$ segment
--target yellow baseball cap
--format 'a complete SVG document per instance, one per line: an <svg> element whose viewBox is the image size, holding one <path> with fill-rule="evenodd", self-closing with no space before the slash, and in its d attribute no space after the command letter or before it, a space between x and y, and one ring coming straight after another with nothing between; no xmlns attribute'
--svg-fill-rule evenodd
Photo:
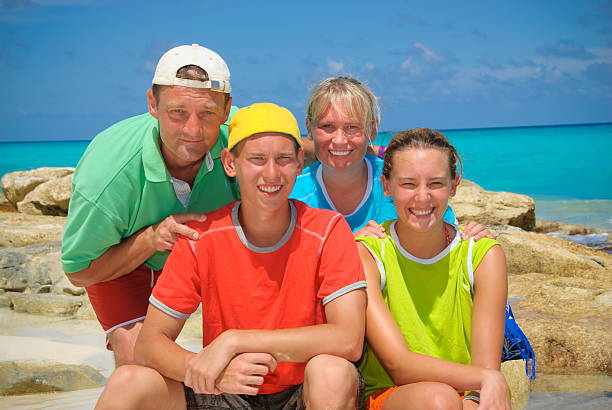
<svg viewBox="0 0 612 410"><path fill-rule="evenodd" d="M273 103L258 103L240 109L234 114L230 122L229 129L228 147L230 150L240 142L245 139L255 134L266 132L274 132L286 134L294 138L300 147L303 146L297 121L290 111Z"/></svg>

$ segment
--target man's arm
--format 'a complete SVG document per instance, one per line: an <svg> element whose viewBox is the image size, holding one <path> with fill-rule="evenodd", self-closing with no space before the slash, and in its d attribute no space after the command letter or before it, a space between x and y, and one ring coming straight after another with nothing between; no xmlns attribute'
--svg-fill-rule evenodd
<svg viewBox="0 0 612 410"><path fill-rule="evenodd" d="M267 330L229 330L223 333L198 354L190 360L185 382L197 392L214 392L215 382L218 376L236 354L252 352L265 352L271 354L276 361L305 362L318 354L330 354L352 361L358 360L361 355L365 325L366 296L363 289L356 289L325 304L327 323L323 324L289 329Z"/></svg>
<svg viewBox="0 0 612 410"><path fill-rule="evenodd" d="M133 271L157 251L170 250L180 234L196 240L198 236L197 232L183 224L189 221L202 221L206 218L204 214L188 213L169 216L159 223L142 229L131 236L112 246L100 256L92 261L88 267L79 271L65 274L73 285L85 287L98 283L115 279Z"/></svg>

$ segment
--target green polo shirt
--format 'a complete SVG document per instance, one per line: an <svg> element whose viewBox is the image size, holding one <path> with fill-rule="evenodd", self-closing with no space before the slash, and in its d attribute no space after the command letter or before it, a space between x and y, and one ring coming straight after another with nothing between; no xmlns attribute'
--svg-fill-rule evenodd
<svg viewBox="0 0 612 410"><path fill-rule="evenodd" d="M92 261L100 256L112 246L131 236L139 230L161 221L169 215L191 212L210 212L238 198L238 187L235 179L227 177L221 164L220 155L223 148L227 146L229 120L221 126L218 140L202 163L192 187L192 192L187 207L183 206L177 197L159 147L159 124L155 118L147 113L120 122L108 128L93 139L77 165L72 184L72 194L62 244L62 262L65 273L73 273L88 267ZM146 265L156 270L162 268L169 252L156 252L146 261ZM237 110L233 106L231 114Z"/></svg>

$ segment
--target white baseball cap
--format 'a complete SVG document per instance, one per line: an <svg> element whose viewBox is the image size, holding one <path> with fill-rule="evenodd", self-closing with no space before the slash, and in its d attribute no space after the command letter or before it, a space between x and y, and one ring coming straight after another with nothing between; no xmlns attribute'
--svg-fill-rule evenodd
<svg viewBox="0 0 612 410"><path fill-rule="evenodd" d="M159 60L152 83L160 85L180 86L196 88L205 88L224 93L230 93L231 89L230 82L230 72L224 60L215 52L197 44L184 45L173 48L166 52ZM176 77L177 71L181 68L188 65L195 65L205 70L209 77L209 81L202 81L185 79Z"/></svg>

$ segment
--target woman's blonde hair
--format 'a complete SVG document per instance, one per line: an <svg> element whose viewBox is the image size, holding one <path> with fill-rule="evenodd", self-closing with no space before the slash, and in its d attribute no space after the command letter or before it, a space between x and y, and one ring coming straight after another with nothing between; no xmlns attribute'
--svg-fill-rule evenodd
<svg viewBox="0 0 612 410"><path fill-rule="evenodd" d="M307 106L307 117L309 121L309 127L311 132L317 124L321 116L332 106L339 111L338 103L341 103L343 110L340 110L343 114L361 121L363 127L367 137L372 139L372 132L380 120L380 108L378 103L378 99L367 86L355 78L342 76L344 77L333 77L325 79L313 88Z"/></svg>

